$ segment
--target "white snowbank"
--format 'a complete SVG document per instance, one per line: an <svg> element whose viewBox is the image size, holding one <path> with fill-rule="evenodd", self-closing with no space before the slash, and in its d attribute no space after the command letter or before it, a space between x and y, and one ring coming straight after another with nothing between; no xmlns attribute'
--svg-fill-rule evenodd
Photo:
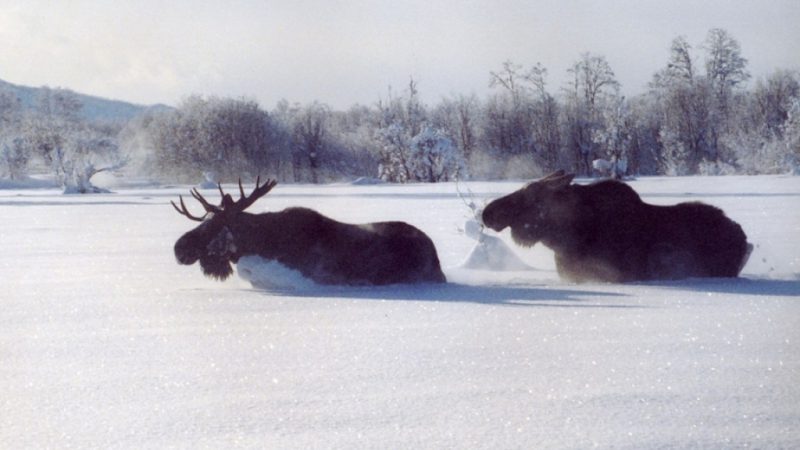
<svg viewBox="0 0 800 450"><path fill-rule="evenodd" d="M525 264L507 244L500 238L492 235L474 220L468 220L464 226L465 235L476 241L475 245L466 259L459 267L465 269L500 271L522 271L532 269L529 265Z"/></svg>
<svg viewBox="0 0 800 450"><path fill-rule="evenodd" d="M403 219L431 235L450 283L424 286L270 288L260 291L238 276L221 283L203 276L199 267L176 264L172 248L177 238L196 224L177 214L168 203L191 188L116 189L114 196L64 196L57 190L2 190L0 203L0 448L677 448L800 448L800 238L800 177L691 177L683 178L641 178L631 184L647 201L665 204L698 199L717 205L743 226L755 248L741 278L633 284L567 284L556 276L552 252L538 246L528 250L514 246L507 232L496 235L532 270L511 272L457 268L477 243L460 231L468 212L453 185L305 186L280 185L250 209L260 211L303 205L350 223ZM284 285L297 282L289 272L254 261L245 261L237 270ZM521 183L469 183L480 201L519 189Z"/></svg>
<svg viewBox="0 0 800 450"><path fill-rule="evenodd" d="M236 269L240 277L251 284L254 288L269 291L288 291L295 290L310 289L318 285L312 280L307 278L298 271L287 267L279 262L271 260L267 260L258 256L246 256L239 259L236 265Z"/></svg>

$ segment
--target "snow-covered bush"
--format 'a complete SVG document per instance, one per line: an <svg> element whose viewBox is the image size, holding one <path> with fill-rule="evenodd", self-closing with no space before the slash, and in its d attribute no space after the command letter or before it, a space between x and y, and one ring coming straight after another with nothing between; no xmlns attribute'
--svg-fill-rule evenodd
<svg viewBox="0 0 800 450"><path fill-rule="evenodd" d="M394 182L405 183L413 180L409 162L411 150L411 137L404 126L398 123L392 123L392 124L379 130L376 137L380 144L378 174L379 178L388 182Z"/></svg>
<svg viewBox="0 0 800 450"><path fill-rule="evenodd" d="M662 169L665 174L671 176L679 176L689 174L690 170L689 164L690 152L676 134L662 128L659 135L663 149L661 161Z"/></svg>
<svg viewBox="0 0 800 450"><path fill-rule="evenodd" d="M710 176L729 175L733 175L737 173L736 167L723 161L710 161L703 159L698 166L698 173L701 175Z"/></svg>
<svg viewBox="0 0 800 450"><path fill-rule="evenodd" d="M796 99L789 111L786 121L773 131L765 125L754 131L740 131L723 137L724 145L730 147L742 172L749 174L761 174L796 173L800 172L800 99Z"/></svg>
<svg viewBox="0 0 800 450"><path fill-rule="evenodd" d="M125 156L120 154L114 141L105 138L93 136L85 136L81 138L76 138L71 141L66 151L60 148L56 150L55 162L59 167L57 171L60 175L59 180L67 194L80 193L106 193L111 192L106 189L95 186L91 181L92 176L102 172L114 172L120 170L127 164L128 160Z"/></svg>
<svg viewBox="0 0 800 450"><path fill-rule="evenodd" d="M27 175L27 167L30 160L30 154L24 143L22 138L15 138L3 143L0 153L0 178L7 178L11 180L19 180L24 179Z"/></svg>
<svg viewBox="0 0 800 450"><path fill-rule="evenodd" d="M413 178L418 181L433 182L448 181L457 177L465 178L466 164L452 140L440 130L425 126L420 133L411 140L410 167Z"/></svg>

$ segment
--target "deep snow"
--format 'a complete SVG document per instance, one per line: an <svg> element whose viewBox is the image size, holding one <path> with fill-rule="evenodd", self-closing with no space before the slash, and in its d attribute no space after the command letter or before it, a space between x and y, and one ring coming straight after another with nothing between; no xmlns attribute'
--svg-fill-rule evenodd
<svg viewBox="0 0 800 450"><path fill-rule="evenodd" d="M171 245L195 224L176 214L168 203L189 187L118 189L111 195L64 196L55 190L0 190L0 448L88 447L163 448L267 447L272 448L685 448L799 448L800 438L800 177L643 178L631 185L653 204L701 199L720 207L743 226L755 248L741 279L619 285L564 283L555 274L551 253L539 246L531 251L512 246L508 234L499 235L532 270L520 271L470 270L462 266L476 243L461 230L471 215L452 184L279 186L250 210L275 210L291 205L309 206L344 222L404 219L432 236L451 284L365 288L308 286L293 291L274 286L257 290L239 276L222 283L204 278L198 266L178 266ZM479 203L517 189L522 183L470 183Z"/></svg>

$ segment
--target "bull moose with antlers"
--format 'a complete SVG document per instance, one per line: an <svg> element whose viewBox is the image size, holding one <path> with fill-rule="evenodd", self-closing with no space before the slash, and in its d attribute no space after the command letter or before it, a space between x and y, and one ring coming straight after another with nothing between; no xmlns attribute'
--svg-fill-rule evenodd
<svg viewBox="0 0 800 450"><path fill-rule="evenodd" d="M497 232L509 227L513 238L518 244L529 247L540 242L554 251L559 276L575 281L594 280L616 282L697 277L736 277L744 266L752 249L740 225L726 217L720 209L697 201L669 206L658 206L645 203L631 187L620 181L606 180L587 185L571 185L574 176L559 171L489 203L481 214L484 224Z"/></svg>
<svg viewBox="0 0 800 450"><path fill-rule="evenodd" d="M321 284L365 285L380 285L404 283L445 282L435 247L429 237L418 229L404 222L382 222L357 225L338 222L310 209L295 207L278 212L255 214L244 212L254 202L268 193L278 183L269 179L261 186L259 177L252 194L246 195L239 179L240 199L236 201L219 186L221 201L219 206L211 205L195 188L189 192L203 207L206 213L198 217L189 212L182 198L179 206L172 202L173 207L182 215L201 224L181 237L173 247L178 263L189 265L199 261L203 272L207 275L223 281L233 273L231 265L245 255L253 255L278 262Z"/></svg>

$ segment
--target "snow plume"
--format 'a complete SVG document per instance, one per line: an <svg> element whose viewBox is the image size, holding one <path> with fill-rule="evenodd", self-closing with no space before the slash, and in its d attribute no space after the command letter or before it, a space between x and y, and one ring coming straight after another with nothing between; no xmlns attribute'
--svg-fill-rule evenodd
<svg viewBox="0 0 800 450"><path fill-rule="evenodd" d="M492 236L485 233L485 227L472 220L465 223L465 234L469 237L476 240L477 243L460 267L466 269L498 271L518 271L531 270L532 268L523 262L503 240L496 236Z"/></svg>
<svg viewBox="0 0 800 450"><path fill-rule="evenodd" d="M240 258L237 264L237 272L242 279L249 282L254 288L269 291L289 291L310 289L318 285L315 282L305 277L298 271L287 267L279 262L262 258L258 256L251 255Z"/></svg>
<svg viewBox="0 0 800 450"><path fill-rule="evenodd" d="M478 207L475 201L474 195L467 185L466 193L462 192L458 182L456 182L456 189L459 196L471 213L471 217L466 221L463 231L466 236L477 242L465 260L459 267L464 269L498 271L521 271L533 269L519 258L499 237L488 234L486 228L482 222L482 215L483 207Z"/></svg>

